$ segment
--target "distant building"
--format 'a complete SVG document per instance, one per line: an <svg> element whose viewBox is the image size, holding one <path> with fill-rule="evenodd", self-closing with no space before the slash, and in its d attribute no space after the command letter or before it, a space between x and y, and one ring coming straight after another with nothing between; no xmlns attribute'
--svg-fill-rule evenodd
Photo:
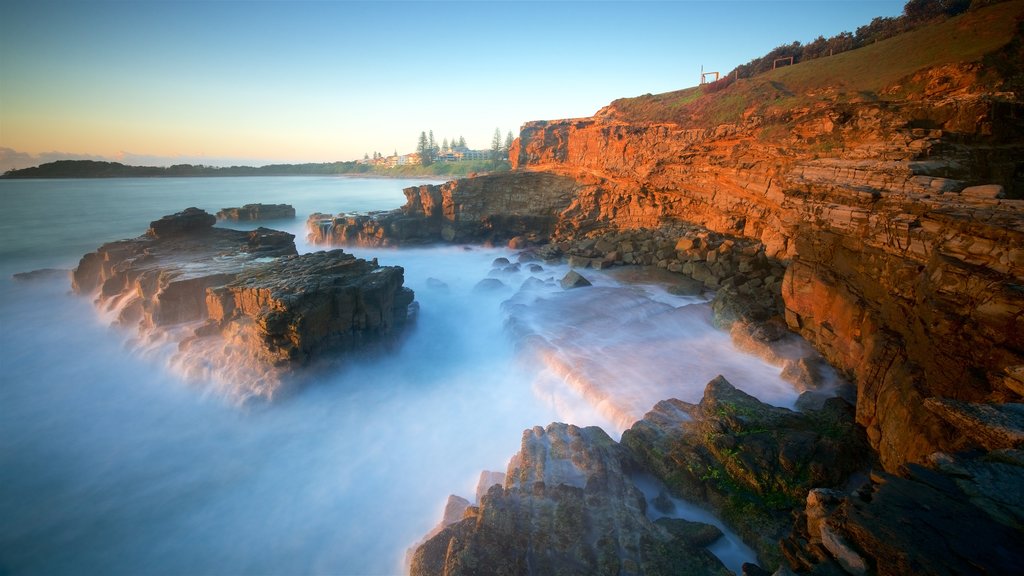
<svg viewBox="0 0 1024 576"><path fill-rule="evenodd" d="M396 162L398 166L407 165L419 165L422 163L421 158L419 153L412 153L396 157Z"/></svg>
<svg viewBox="0 0 1024 576"><path fill-rule="evenodd" d="M467 150L462 153L462 160L468 161L475 160L486 160L490 159L491 152L488 150Z"/></svg>

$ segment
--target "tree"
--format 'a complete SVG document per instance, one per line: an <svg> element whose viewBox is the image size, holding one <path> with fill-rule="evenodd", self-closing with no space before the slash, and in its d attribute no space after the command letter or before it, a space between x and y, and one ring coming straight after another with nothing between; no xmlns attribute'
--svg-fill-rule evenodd
<svg viewBox="0 0 1024 576"><path fill-rule="evenodd" d="M421 131L416 150L420 157L422 165L426 166L432 163L430 144L426 133Z"/></svg>
<svg viewBox="0 0 1024 576"><path fill-rule="evenodd" d="M503 148L506 157L514 141L513 135L511 131L508 131L505 140Z"/></svg>
<svg viewBox="0 0 1024 576"><path fill-rule="evenodd" d="M460 136L459 139L458 143L458 147L463 148L467 148L466 142L463 136Z"/></svg>
<svg viewBox="0 0 1024 576"><path fill-rule="evenodd" d="M502 137L499 128L495 128L494 136L493 136L491 148L491 158L496 164L501 158Z"/></svg>

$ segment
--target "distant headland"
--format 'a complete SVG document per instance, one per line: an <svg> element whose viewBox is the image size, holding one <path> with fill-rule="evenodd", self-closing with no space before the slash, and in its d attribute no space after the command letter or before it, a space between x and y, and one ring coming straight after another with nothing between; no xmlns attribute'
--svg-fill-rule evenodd
<svg viewBox="0 0 1024 576"><path fill-rule="evenodd" d="M457 177L477 173L509 170L509 163L503 159L497 161L486 159L455 162L437 162L427 165L422 164L389 166L355 161L344 161L321 163L275 164L256 167L250 166L238 166L222 167L187 164L179 164L166 167L154 166L133 166L116 162L87 160L63 160L46 163L35 167L10 170L2 174L0 178L18 179L95 178L182 177L284 176L325 175L349 175L395 177L411 177L424 176Z"/></svg>

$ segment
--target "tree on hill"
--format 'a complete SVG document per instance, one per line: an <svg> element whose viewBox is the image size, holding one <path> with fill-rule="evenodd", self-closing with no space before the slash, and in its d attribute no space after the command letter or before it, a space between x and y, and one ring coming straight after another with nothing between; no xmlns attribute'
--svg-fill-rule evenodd
<svg viewBox="0 0 1024 576"><path fill-rule="evenodd" d="M767 54L735 68L726 76L734 78L748 78L772 70L774 62L780 58L793 57L793 64L840 53L887 39L933 21L950 17L966 11L974 6L998 2L999 0L919 0L909 0L905 5L902 15L895 17L876 17L871 22L856 29L855 33L843 32L829 38L819 37L807 45L802 45L799 41L778 46Z"/></svg>

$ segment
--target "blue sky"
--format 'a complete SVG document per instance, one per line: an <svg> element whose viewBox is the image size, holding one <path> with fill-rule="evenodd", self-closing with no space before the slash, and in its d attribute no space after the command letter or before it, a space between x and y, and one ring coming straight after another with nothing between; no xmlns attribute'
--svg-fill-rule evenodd
<svg viewBox="0 0 1024 576"><path fill-rule="evenodd" d="M725 72L781 44L855 29L875 17L899 15L903 2L895 1L583 2L439 2L241 1L193 2L166 0L104 2L83 0L61 2L6 0L0 7L0 170L60 157L105 158L140 164L198 163L215 164L351 160L375 151L387 154L413 151L419 132L432 129L438 141L463 135L471 147L488 148L495 128L516 133L525 121L590 115L616 98L676 90L698 83L700 68Z"/></svg>

